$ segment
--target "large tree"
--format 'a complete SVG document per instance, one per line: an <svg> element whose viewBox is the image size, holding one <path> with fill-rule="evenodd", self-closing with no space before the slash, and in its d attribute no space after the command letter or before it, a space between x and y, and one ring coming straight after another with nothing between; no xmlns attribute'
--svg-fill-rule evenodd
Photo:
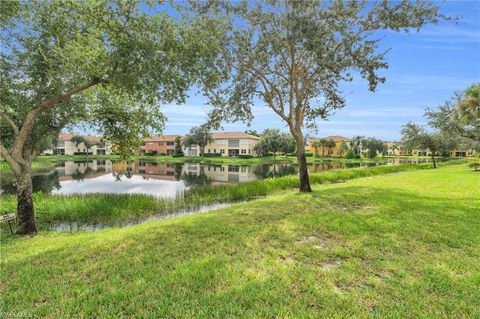
<svg viewBox="0 0 480 319"><path fill-rule="evenodd" d="M456 144L455 139L440 132L429 132L423 127L417 124L409 122L402 127L402 144L408 148L411 149L417 148L430 151L432 162L435 169L437 167L435 157L438 156L448 154L449 150L455 148Z"/></svg>
<svg viewBox="0 0 480 319"><path fill-rule="evenodd" d="M185 148L189 148L195 145L199 148L200 155L203 159L206 145L213 142L213 138L210 132L208 125L204 124L197 127L191 128L189 132L182 140L182 142Z"/></svg>
<svg viewBox="0 0 480 319"><path fill-rule="evenodd" d="M31 164L35 156L54 143L63 128L81 122L93 124L112 141L118 143L130 139L139 139L141 134L161 130L163 117L159 117L158 102L163 101L183 102L188 87L197 79L203 83L214 83L215 77L202 72L208 68L208 58L218 45L217 37L211 37L219 24L213 24L203 28L208 22L204 17L200 17L188 24L179 24L161 10L155 15L146 14L147 5L136 1L77 1L73 0L57 1L7 1L2 4L2 12L0 36L2 47L0 54L1 141L0 154L9 164L17 182L18 235L36 232L32 194Z"/></svg>
<svg viewBox="0 0 480 319"><path fill-rule="evenodd" d="M475 84L466 89L464 92L458 92L450 99L441 104L437 109L427 109L424 115L428 118L429 125L440 130L446 134L452 136L457 136L457 139L466 147L480 149L480 84Z"/></svg>
<svg viewBox="0 0 480 319"><path fill-rule="evenodd" d="M276 161L276 156L278 152L283 152L285 155L292 147L291 142L285 134L280 132L280 130L276 129L266 129L261 135L259 140L255 146L255 152L260 155L264 156L269 154L273 154L274 162Z"/></svg>
<svg viewBox="0 0 480 319"><path fill-rule="evenodd" d="M371 137L366 139L365 140L365 146L367 150L367 156L370 158L374 158L379 154L384 154L386 150L386 145L384 141Z"/></svg>
<svg viewBox="0 0 480 319"><path fill-rule="evenodd" d="M340 88L341 82L350 82L357 74L368 81L370 90L374 91L379 83L383 83L385 79L376 72L389 66L385 60L386 51L378 51L380 36L376 37L376 32L385 30L400 31L418 30L429 22L435 23L441 17L436 6L430 1L339 1L322 1L318 0L298 1L283 0L279 1L212 1L197 3L198 12L208 12L226 17L230 23L226 31L223 50L217 67L227 69L225 84L214 92L209 92L214 109L211 113L212 122L244 120L249 122L252 118L252 106L258 97L286 123L297 144L297 156L299 164L300 191L307 192L311 191L306 163L303 128L315 126L316 120L327 118L333 110L341 108L346 104Z"/></svg>

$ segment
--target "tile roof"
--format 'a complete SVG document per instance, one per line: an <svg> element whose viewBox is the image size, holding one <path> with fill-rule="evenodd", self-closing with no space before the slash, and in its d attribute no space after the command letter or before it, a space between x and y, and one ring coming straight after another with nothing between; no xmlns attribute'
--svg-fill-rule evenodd
<svg viewBox="0 0 480 319"><path fill-rule="evenodd" d="M260 138L256 136L248 134L244 132L215 132L211 134L214 140L215 139L221 139L236 138L241 139L239 138L248 139L252 139L259 140Z"/></svg>
<svg viewBox="0 0 480 319"><path fill-rule="evenodd" d="M85 140L92 142L99 142L103 141L103 137L98 136L86 135L80 135L85 138ZM59 136L59 140L62 141L69 141L75 136L79 134L60 134Z"/></svg>
<svg viewBox="0 0 480 319"><path fill-rule="evenodd" d="M144 142L156 142L171 141L175 141L176 138L180 136L181 138L181 135L164 135L160 136L156 136L148 137L143 139Z"/></svg>

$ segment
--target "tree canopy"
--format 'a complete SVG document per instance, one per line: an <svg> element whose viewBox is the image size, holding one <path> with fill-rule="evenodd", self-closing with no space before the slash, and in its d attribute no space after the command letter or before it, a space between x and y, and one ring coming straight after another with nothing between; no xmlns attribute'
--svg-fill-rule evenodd
<svg viewBox="0 0 480 319"><path fill-rule="evenodd" d="M425 130L425 128L417 124L409 122L403 126L402 131L402 142L407 148L412 149L417 148L430 151L433 164L436 169L436 165L435 156L442 155L448 155L449 151L455 147L456 141L452 138L440 132L429 132Z"/></svg>
<svg viewBox="0 0 480 319"><path fill-rule="evenodd" d="M466 147L480 149L480 84L475 84L468 88L462 92L457 92L453 97L442 104L436 109L427 109L425 115L427 118L430 126L440 130L445 134L456 137L460 144Z"/></svg>
<svg viewBox="0 0 480 319"><path fill-rule="evenodd" d="M163 9L157 14L147 14L143 9L146 4L138 1L84 1L66 0L62 1L22 1L5 3L7 15L2 12L0 65L1 135L0 153L10 166L17 179L18 191L19 233L29 233L35 231L31 190L31 162L36 155L53 144L62 129L81 123L90 124L121 148L128 149L144 135L160 131L163 127L163 117L158 109L161 102L183 102L191 84L214 85L218 71L207 72L220 45L220 37L215 34L219 29L218 23L210 23L207 17L201 16L190 19L188 24L172 19Z"/></svg>
<svg viewBox="0 0 480 319"><path fill-rule="evenodd" d="M266 156L272 153L275 159L277 153L281 152L285 155L295 150L295 144L289 135L281 132L277 129L267 129L260 135L260 139L255 146L255 151L258 155L262 156Z"/></svg>
<svg viewBox="0 0 480 319"><path fill-rule="evenodd" d="M201 2L196 5L197 11L226 18L228 23L225 29L224 42L217 66L225 76L225 84L208 94L214 109L210 114L212 122L243 120L249 122L253 118L252 109L255 98L259 98L288 125L290 132L296 138L301 191L311 191L305 157L303 127L314 127L317 119L325 119L335 110L346 106L340 87L341 83L352 81L356 74L368 81L369 89L374 91L379 83L383 83L386 79L377 72L387 67L386 52L378 49L381 37L375 36L376 32L385 30L402 31L418 30L429 22L435 23L443 17L431 1L347 1L250 1L246 0L233 2L225 0Z"/></svg>
<svg viewBox="0 0 480 319"><path fill-rule="evenodd" d="M214 141L209 129L208 125L205 124L200 126L191 128L189 132L182 140L184 147L189 148L195 145L199 147L199 152L203 158L206 145Z"/></svg>

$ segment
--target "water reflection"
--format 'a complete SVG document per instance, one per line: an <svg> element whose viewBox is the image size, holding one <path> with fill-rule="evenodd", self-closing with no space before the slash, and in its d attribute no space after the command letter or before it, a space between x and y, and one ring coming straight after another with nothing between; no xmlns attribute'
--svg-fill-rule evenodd
<svg viewBox="0 0 480 319"><path fill-rule="evenodd" d="M34 192L42 192L47 194L126 193L140 193L163 197L175 197L180 195L189 188L208 185L236 183L295 174L297 173L297 165L287 164L234 165L203 164L195 163L162 163L141 160L129 161L91 160L87 161L59 161L53 171L47 174L33 176L33 184ZM380 163L353 163L323 162L308 166L309 172L313 173L327 170L378 165ZM387 165L427 163L427 159L390 158L385 161ZM1 187L2 193L15 194L15 180L2 180Z"/></svg>

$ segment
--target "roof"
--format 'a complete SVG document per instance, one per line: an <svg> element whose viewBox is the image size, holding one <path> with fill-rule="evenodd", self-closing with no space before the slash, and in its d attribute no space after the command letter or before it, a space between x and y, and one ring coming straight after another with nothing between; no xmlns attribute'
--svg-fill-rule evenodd
<svg viewBox="0 0 480 319"><path fill-rule="evenodd" d="M332 140L336 142L341 142L345 141L346 142L351 141L351 139L341 136L337 135L333 136L328 136L323 138L327 140ZM318 140L321 138L312 138L312 140Z"/></svg>
<svg viewBox="0 0 480 319"><path fill-rule="evenodd" d="M160 136L156 136L148 137L143 139L144 142L158 142L173 141L178 137L182 137L179 135L164 135Z"/></svg>
<svg viewBox="0 0 480 319"><path fill-rule="evenodd" d="M213 139L226 139L230 138L243 139L250 139L259 140L260 138L256 136L248 134L244 132L213 132L215 133L211 133Z"/></svg>
<svg viewBox="0 0 480 319"><path fill-rule="evenodd" d="M103 137L90 135L82 135L83 138L85 138L85 140L92 142L99 142L103 141ZM79 134L60 134L59 136L59 140L62 141L69 141L75 136Z"/></svg>

